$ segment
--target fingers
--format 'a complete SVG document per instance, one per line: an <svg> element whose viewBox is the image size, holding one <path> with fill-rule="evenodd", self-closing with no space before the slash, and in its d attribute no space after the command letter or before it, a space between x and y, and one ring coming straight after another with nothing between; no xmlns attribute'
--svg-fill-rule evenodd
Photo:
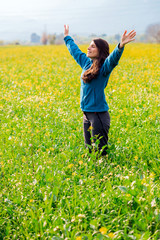
<svg viewBox="0 0 160 240"><path fill-rule="evenodd" d="M64 25L65 30L69 31L67 30L69 30L69 25Z"/></svg>
<svg viewBox="0 0 160 240"><path fill-rule="evenodd" d="M131 37L132 39L136 34L135 30L133 30L129 32L127 36Z"/></svg>
<svg viewBox="0 0 160 240"><path fill-rule="evenodd" d="M125 36L127 32L127 30L125 30L125 33L124 31L123 36Z"/></svg>
<svg viewBox="0 0 160 240"><path fill-rule="evenodd" d="M122 35L127 37L134 37L136 34L135 30L130 31L129 33L127 34L127 30L125 30L124 34ZM127 35L126 35L127 34Z"/></svg>
<svg viewBox="0 0 160 240"><path fill-rule="evenodd" d="M130 42L135 40L135 38L134 38L133 38L128 41Z"/></svg>
<svg viewBox="0 0 160 240"><path fill-rule="evenodd" d="M67 28L68 25L64 25L64 29L66 32Z"/></svg>
<svg viewBox="0 0 160 240"><path fill-rule="evenodd" d="M136 31L134 30L131 31L127 34L131 34Z"/></svg>
<svg viewBox="0 0 160 240"><path fill-rule="evenodd" d="M64 35L67 36L69 32L69 25L64 25Z"/></svg>
<svg viewBox="0 0 160 240"><path fill-rule="evenodd" d="M134 32L131 36L131 37L135 37L136 36L136 32Z"/></svg>

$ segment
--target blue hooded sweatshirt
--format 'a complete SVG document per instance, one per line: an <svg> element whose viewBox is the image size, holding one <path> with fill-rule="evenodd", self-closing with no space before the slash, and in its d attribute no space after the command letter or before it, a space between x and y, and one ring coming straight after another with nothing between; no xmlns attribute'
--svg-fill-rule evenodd
<svg viewBox="0 0 160 240"><path fill-rule="evenodd" d="M109 107L106 101L104 90L106 88L108 81L110 75L115 66L118 65L118 62L121 56L124 49L125 48L120 48L119 49L118 44L112 53L105 59L105 61L101 67L98 75L97 78L93 79L88 83L84 83L83 79L82 78L83 74L86 70L90 68L93 62L90 58L88 58L86 54L82 52L79 48L74 42L74 41L70 36L66 36L64 39L66 45L70 53L76 61L81 67L82 68L81 81L80 103L82 111L87 112L101 112L108 111Z"/></svg>

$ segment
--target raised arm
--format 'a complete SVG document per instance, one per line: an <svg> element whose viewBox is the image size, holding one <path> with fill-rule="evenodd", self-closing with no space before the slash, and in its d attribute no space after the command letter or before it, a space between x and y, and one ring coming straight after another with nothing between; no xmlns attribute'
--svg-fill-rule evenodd
<svg viewBox="0 0 160 240"><path fill-rule="evenodd" d="M126 29L125 31L121 38L121 42L117 45L113 52L107 57L103 65L103 70L105 74L106 74L110 73L113 69L113 68L117 66L124 49L124 46L130 42L135 40L136 33L133 29L130 33L127 34L127 33Z"/></svg>
<svg viewBox="0 0 160 240"><path fill-rule="evenodd" d="M88 63L86 62L90 62L90 59L85 55L87 54L83 53L75 43L73 39L68 35L69 33L69 27L68 25L64 25L64 40L67 47L70 53L76 61L81 67L83 70L84 66Z"/></svg>

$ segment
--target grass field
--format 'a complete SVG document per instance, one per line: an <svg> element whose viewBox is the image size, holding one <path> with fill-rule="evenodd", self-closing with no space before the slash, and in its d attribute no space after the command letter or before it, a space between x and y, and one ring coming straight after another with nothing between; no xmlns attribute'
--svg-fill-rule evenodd
<svg viewBox="0 0 160 240"><path fill-rule="evenodd" d="M80 109L80 78L81 70L69 54L65 46L38 46L32 47L16 46L0 47L0 74L1 88L0 105L1 111L0 164L0 239L29 239L47 239L51 240L68 239L83 240L112 239L126 240L135 239L148 240L152 239L156 240L160 239L160 170L159 147L160 137L159 133L160 79L160 44L138 44L132 43L126 47L119 64L113 71L106 89L106 98L110 108L111 124L109 135L109 142L108 155L104 157L97 157L96 153L88 154L83 141L82 113ZM86 51L87 46L81 46L82 51ZM112 51L115 46L111 46Z"/></svg>

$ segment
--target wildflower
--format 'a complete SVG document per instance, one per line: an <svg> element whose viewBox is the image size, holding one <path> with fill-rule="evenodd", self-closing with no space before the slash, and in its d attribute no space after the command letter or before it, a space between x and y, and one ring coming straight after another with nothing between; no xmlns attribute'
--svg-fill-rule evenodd
<svg viewBox="0 0 160 240"><path fill-rule="evenodd" d="M152 172L149 176L151 180L152 179L153 180L155 176L154 172L153 174Z"/></svg>
<svg viewBox="0 0 160 240"><path fill-rule="evenodd" d="M138 157L136 156L133 158L136 160L138 160Z"/></svg>
<svg viewBox="0 0 160 240"><path fill-rule="evenodd" d="M76 218L75 220L75 217L72 217L71 222L75 222Z"/></svg>
<svg viewBox="0 0 160 240"><path fill-rule="evenodd" d="M83 214L79 214L78 217L81 218L85 218L85 215Z"/></svg>
<svg viewBox="0 0 160 240"><path fill-rule="evenodd" d="M71 169L74 165L75 164L69 164L68 167L69 168Z"/></svg>
<svg viewBox="0 0 160 240"><path fill-rule="evenodd" d="M144 177L141 182L141 184L142 184L146 183L146 179Z"/></svg>
<svg viewBox="0 0 160 240"><path fill-rule="evenodd" d="M60 229L59 226L57 226L53 229L54 231L54 232L59 230Z"/></svg>
<svg viewBox="0 0 160 240"><path fill-rule="evenodd" d="M80 178L79 182L82 186L83 182Z"/></svg>
<svg viewBox="0 0 160 240"><path fill-rule="evenodd" d="M43 226L44 227L48 224L46 223L48 222L44 221Z"/></svg>
<svg viewBox="0 0 160 240"><path fill-rule="evenodd" d="M151 203L151 207L156 207L156 200L154 198Z"/></svg>
<svg viewBox="0 0 160 240"><path fill-rule="evenodd" d="M50 150L53 151L54 151L54 148L51 147Z"/></svg>
<svg viewBox="0 0 160 240"><path fill-rule="evenodd" d="M111 232L107 235L111 238L114 238L115 236L115 234Z"/></svg>
<svg viewBox="0 0 160 240"><path fill-rule="evenodd" d="M110 176L114 174L112 173L111 171L108 175Z"/></svg>
<svg viewBox="0 0 160 240"><path fill-rule="evenodd" d="M126 197L130 197L132 195L130 194L126 194Z"/></svg>
<svg viewBox="0 0 160 240"><path fill-rule="evenodd" d="M91 125L88 129L88 131L91 131L93 128Z"/></svg>
<svg viewBox="0 0 160 240"><path fill-rule="evenodd" d="M83 237L80 236L76 237L76 240L82 240L82 238Z"/></svg>
<svg viewBox="0 0 160 240"><path fill-rule="evenodd" d="M100 234L104 234L103 235L107 233L108 229L104 227L102 227L98 230L102 233Z"/></svg>
<svg viewBox="0 0 160 240"><path fill-rule="evenodd" d="M105 179L109 178L107 176L103 176L104 180Z"/></svg>
<svg viewBox="0 0 160 240"><path fill-rule="evenodd" d="M82 165L83 163L83 161L79 161L79 164Z"/></svg>
<svg viewBox="0 0 160 240"><path fill-rule="evenodd" d="M72 176L76 176L77 175L75 171L74 173L73 171Z"/></svg>

